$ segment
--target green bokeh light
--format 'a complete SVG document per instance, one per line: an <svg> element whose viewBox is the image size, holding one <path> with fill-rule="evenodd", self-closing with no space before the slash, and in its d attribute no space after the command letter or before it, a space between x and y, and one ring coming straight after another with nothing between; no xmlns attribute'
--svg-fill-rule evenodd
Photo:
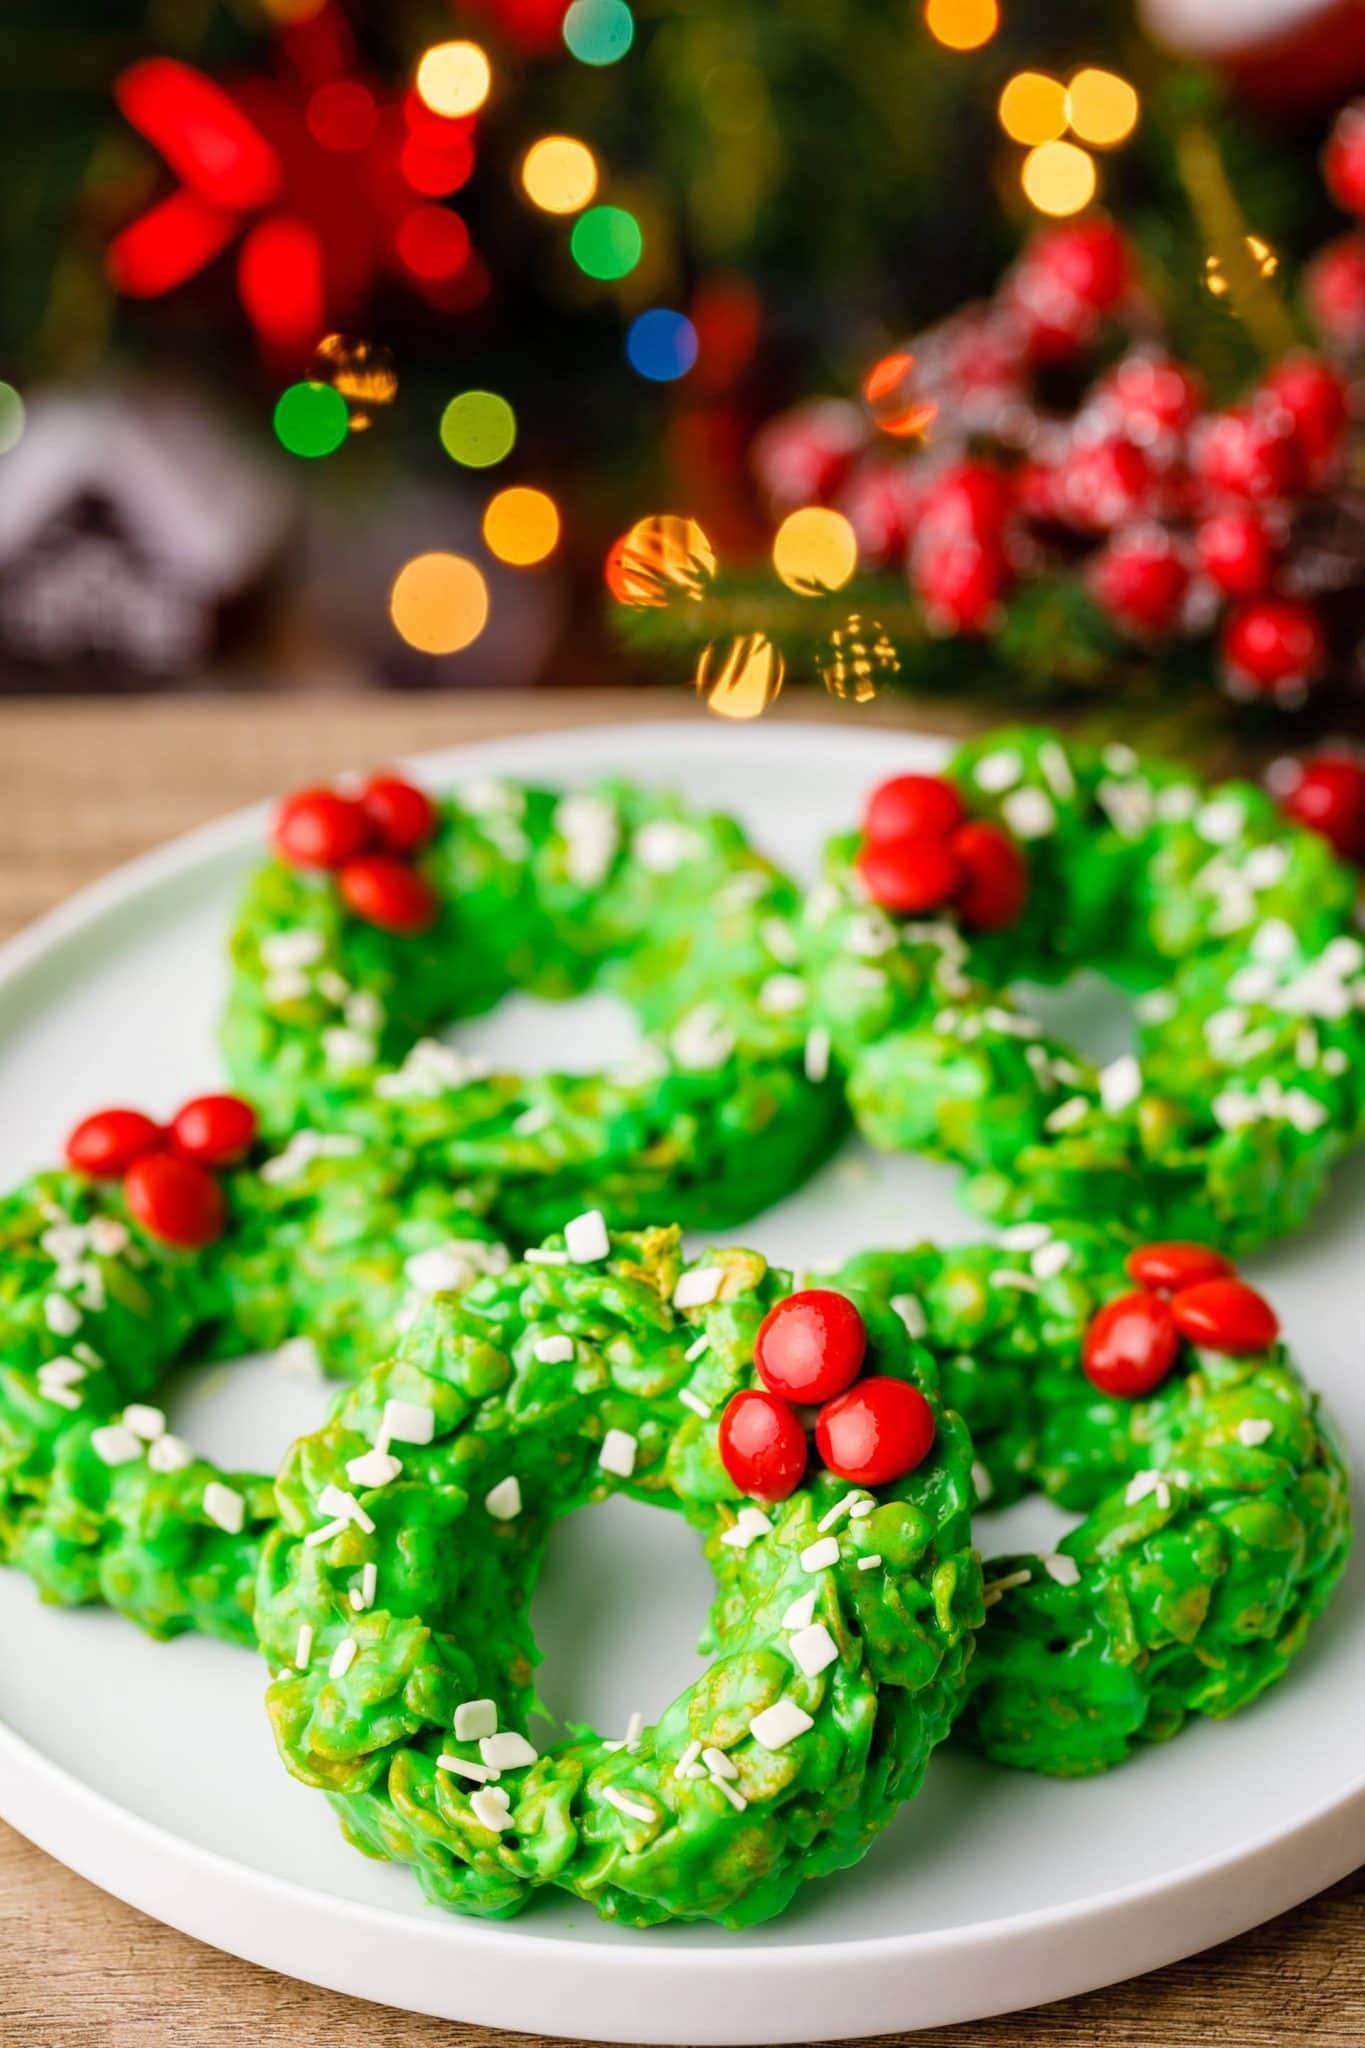
<svg viewBox="0 0 1365 2048"><path fill-rule="evenodd" d="M292 455L314 458L330 454L346 439L348 431L348 410L344 398L332 386L314 382L300 382L287 387L278 399L274 414L274 428L279 441Z"/></svg>
<svg viewBox="0 0 1365 2048"><path fill-rule="evenodd" d="M627 276L641 260L643 238L638 222L630 212L614 206L603 205L590 208L579 217L572 231L570 246L574 260L587 275L602 280L615 280Z"/></svg>
<svg viewBox="0 0 1365 2048"><path fill-rule="evenodd" d="M440 425L440 439L449 457L465 466L481 469L497 464L510 453L516 438L516 419L512 406L499 395L483 390L470 390L456 396L445 406Z"/></svg>
<svg viewBox="0 0 1365 2048"><path fill-rule="evenodd" d="M6 453L16 445L22 436L25 424L25 407L19 392L10 384L0 381L0 454Z"/></svg>
<svg viewBox="0 0 1365 2048"><path fill-rule="evenodd" d="M612 65L626 55L634 40L635 25L630 6L623 0L574 0L565 16L562 33L565 44L573 56L585 64L600 66Z"/></svg>

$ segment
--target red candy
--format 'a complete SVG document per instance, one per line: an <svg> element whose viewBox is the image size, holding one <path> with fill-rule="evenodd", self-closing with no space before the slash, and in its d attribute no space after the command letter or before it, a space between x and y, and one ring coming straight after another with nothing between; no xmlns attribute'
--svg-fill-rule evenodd
<svg viewBox="0 0 1365 2048"><path fill-rule="evenodd" d="M380 775L369 780L360 793L359 803L379 844L390 854L410 854L428 843L436 830L437 814L434 804L425 791L398 777Z"/></svg>
<svg viewBox="0 0 1365 2048"><path fill-rule="evenodd" d="M439 899L425 878L399 858L386 854L369 854L348 862L338 876L340 892L349 909L366 921L393 933L416 933L431 927L439 913Z"/></svg>
<svg viewBox="0 0 1365 2048"><path fill-rule="evenodd" d="M1129 631L1140 633L1162 633L1174 623L1189 584L1189 574L1177 548L1162 528L1138 528L1114 536L1092 562L1090 573L1094 593L1107 612Z"/></svg>
<svg viewBox="0 0 1365 2048"><path fill-rule="evenodd" d="M888 779L873 791L864 811L863 832L868 843L880 844L908 838L946 838L964 821L965 813L959 792L943 777L909 773Z"/></svg>
<svg viewBox="0 0 1365 2048"><path fill-rule="evenodd" d="M1277 404L1252 404L1212 416L1195 437L1194 465L1201 478L1215 490L1234 496L1258 500L1275 499L1296 494L1304 486L1306 471L1305 458L1290 415Z"/></svg>
<svg viewBox="0 0 1365 2048"><path fill-rule="evenodd" d="M170 1135L174 1150L183 1157L213 1168L236 1164L246 1156L255 1140L258 1128L257 1112L243 1099L229 1093L195 1098L183 1106L172 1121Z"/></svg>
<svg viewBox="0 0 1365 2048"><path fill-rule="evenodd" d="M1173 1293L1207 1280L1232 1275L1236 1269L1226 1256L1210 1247L1191 1242L1169 1241L1142 1246L1130 1253L1125 1262L1129 1275L1142 1286L1160 1293Z"/></svg>
<svg viewBox="0 0 1365 2048"><path fill-rule="evenodd" d="M816 1423L816 1445L826 1467L842 1479L869 1487L900 1479L921 1464L934 1443L935 1426L932 1408L918 1389L903 1380L875 1376L857 1382L822 1408Z"/></svg>
<svg viewBox="0 0 1365 2048"><path fill-rule="evenodd" d="M1220 591L1230 596L1245 597L1258 595L1269 585L1276 555L1263 520L1254 510L1231 507L1208 517L1198 528L1195 539L1196 559L1201 570Z"/></svg>
<svg viewBox="0 0 1365 2048"><path fill-rule="evenodd" d="M1313 605L1295 598L1259 598L1244 605L1228 617L1222 640L1223 665L1230 680L1256 694L1300 693L1318 678L1326 660L1326 641L1320 617Z"/></svg>
<svg viewBox="0 0 1365 2048"><path fill-rule="evenodd" d="M1303 761L1298 779L1282 798L1282 808L1288 816L1324 837L1343 859L1365 864L1365 764L1348 754L1325 754Z"/></svg>
<svg viewBox="0 0 1365 2048"><path fill-rule="evenodd" d="M1266 376L1264 387L1291 417L1298 439L1312 461L1320 466L1329 462L1337 452L1348 422L1349 412L1346 383L1339 371L1319 357L1302 354L1287 357Z"/></svg>
<svg viewBox="0 0 1365 2048"><path fill-rule="evenodd" d="M844 1295L829 1289L810 1289L792 1294L779 1302L765 1316L756 1340L755 1363L765 1385L774 1393L801 1404L820 1403L842 1392L856 1378L865 1357L867 1336L863 1318L854 1304Z"/></svg>
<svg viewBox="0 0 1365 2048"><path fill-rule="evenodd" d="M362 852L370 841L372 827L360 803L324 788L306 789L285 799L278 811L273 828L274 843L279 856L294 867L336 870Z"/></svg>
<svg viewBox="0 0 1365 2048"><path fill-rule="evenodd" d="M141 1112L125 1108L111 1108L86 1117L73 1130L66 1141L65 1154L68 1164L75 1169L96 1178L119 1178L139 1158L160 1148L165 1143L165 1134L160 1126Z"/></svg>
<svg viewBox="0 0 1365 2048"><path fill-rule="evenodd" d="M1150 1392L1169 1375L1177 1359L1180 1337L1172 1306L1154 1294L1138 1292L1119 1297L1103 1306L1090 1321L1083 1344L1082 1365L1087 1378L1103 1393L1120 1398L1136 1398Z"/></svg>
<svg viewBox="0 0 1365 2048"><path fill-rule="evenodd" d="M1029 873L1026 858L1014 840L1002 828L987 822L970 822L955 834L950 846L962 872L956 902L965 923L978 930L991 931L1011 926L1019 917L1028 896Z"/></svg>
<svg viewBox="0 0 1365 2048"><path fill-rule="evenodd" d="M743 1494L772 1503L789 1497L805 1474L808 1452L805 1434L793 1409L779 1396L755 1388L734 1393L723 1411L719 1428L719 1451L727 1474Z"/></svg>
<svg viewBox="0 0 1365 2048"><path fill-rule="evenodd" d="M914 915L941 907L952 899L960 878L959 860L946 841L928 838L906 838L883 843L865 843L858 856L858 870L872 898L883 907L902 915Z"/></svg>
<svg viewBox="0 0 1365 2048"><path fill-rule="evenodd" d="M1262 1351L1274 1342L1280 1330L1277 1315L1263 1296L1234 1277L1211 1278L1183 1289L1172 1297L1169 1311L1180 1334L1202 1348L1236 1356Z"/></svg>
<svg viewBox="0 0 1365 2048"><path fill-rule="evenodd" d="M205 1166L171 1152L155 1152L136 1159L123 1177L123 1191L130 1213L152 1235L182 1248L200 1248L218 1239L226 1224L226 1205L220 1184Z"/></svg>

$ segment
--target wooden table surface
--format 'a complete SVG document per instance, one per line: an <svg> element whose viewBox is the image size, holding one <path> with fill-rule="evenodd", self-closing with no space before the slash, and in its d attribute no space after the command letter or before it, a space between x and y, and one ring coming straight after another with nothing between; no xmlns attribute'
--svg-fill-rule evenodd
<svg viewBox="0 0 1365 2048"><path fill-rule="evenodd" d="M0 700L0 937L120 861L210 816L287 785L429 747L570 723L686 714L686 703L669 691L482 698L135 699L118 702ZM97 1891L0 1825L0 2048L401 2048L493 2048L520 2038L400 2014L313 1989L205 1948ZM916 2048L1266 2048L1360 2048L1365 2039L1365 1877L1365 1872L1242 1939L1140 1980L1024 2014L908 2038Z"/></svg>

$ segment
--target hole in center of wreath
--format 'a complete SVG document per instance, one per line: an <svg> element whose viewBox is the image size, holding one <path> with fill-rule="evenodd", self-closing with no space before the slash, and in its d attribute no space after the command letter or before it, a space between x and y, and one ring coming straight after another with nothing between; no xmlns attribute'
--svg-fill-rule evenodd
<svg viewBox="0 0 1365 2048"><path fill-rule="evenodd" d="M463 1053L483 1059L500 1072L539 1073L592 1073L622 1064L639 1055L644 1042L632 1009L618 998L605 992L594 991L561 1001L550 1001L520 992L509 994L485 1015L458 1022L441 1035Z"/></svg>
<svg viewBox="0 0 1365 2048"><path fill-rule="evenodd" d="M564 1738L570 1725L588 1723L606 1738L623 1738L633 1712L652 1725L668 1704L702 1674L707 1660L697 1650L714 1587L698 1535L680 1515L617 1495L559 1522L552 1533L532 1600L532 1626L543 1657L536 1684L549 1716L532 1728L532 1738L546 1745Z"/></svg>
<svg viewBox="0 0 1365 2048"><path fill-rule="evenodd" d="M1137 1027L1132 996L1115 983L1092 969L1081 969L1062 985L1045 985L1021 980L1011 988L1020 1005L1053 1037L1070 1046L1101 1067L1137 1048Z"/></svg>
<svg viewBox="0 0 1365 2048"><path fill-rule="evenodd" d="M164 1410L169 1430L185 1439L197 1454L230 1471L275 1473L294 1440L321 1427L339 1383L323 1379L308 1363L306 1357L285 1347L282 1351L250 1354L237 1359L204 1363L187 1362L173 1368L157 1395L146 1397Z"/></svg>

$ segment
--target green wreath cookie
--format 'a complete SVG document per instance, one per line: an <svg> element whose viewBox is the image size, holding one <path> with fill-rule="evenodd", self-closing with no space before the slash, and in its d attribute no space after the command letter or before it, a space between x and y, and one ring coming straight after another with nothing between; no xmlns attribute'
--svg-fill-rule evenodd
<svg viewBox="0 0 1365 2048"><path fill-rule="evenodd" d="M413 1147L448 1174L497 1181L500 1219L526 1242L590 1200L623 1225L664 1213L688 1223L731 1224L779 1199L826 1155L844 1125L840 1091L808 1049L805 984L795 970L799 900L792 884L753 850L732 820L689 812L675 800L617 784L566 796L506 783L470 786L438 804L409 784L379 777L355 797L314 789L287 800L275 824L276 857L253 878L237 924L224 1042L230 1074L276 1131L306 1123L361 1132L369 1143ZM515 988L558 999L593 987L614 991L633 1006L647 1040L641 1057L598 1075L490 1073L434 1036L450 1022L485 1010Z"/></svg>
<svg viewBox="0 0 1365 2048"><path fill-rule="evenodd" d="M368 1852L412 1864L431 1899L464 1912L510 1915L546 1886L580 1895L605 1917L643 1927L672 1917L748 1925L780 1912L804 1881L853 1863L917 1784L960 1703L981 1583L969 1536L970 1450L961 1421L938 1401L933 1367L887 1305L843 1300L842 1369L869 1371L821 1411L822 1450L873 1481L808 1467L804 1430L791 1404L756 1382L755 1353L810 1297L787 1298L790 1281L752 1251L720 1250L684 1268L676 1228L609 1237L599 1212L587 1212L522 1264L434 1300L391 1358L342 1396L327 1426L293 1447L278 1481L281 1522L266 1541L256 1610L262 1646L275 1671L268 1702L281 1754L293 1774L328 1793L348 1837ZM579 1729L541 1750L528 1739L537 1654L528 1619L532 1587L554 1521L616 1489L688 1517L717 1578L705 1676L613 1741ZM767 1506L744 1500L730 1467L766 1491ZM865 1423L874 1408L885 1426L870 1452Z"/></svg>
<svg viewBox="0 0 1365 2048"><path fill-rule="evenodd" d="M899 776L873 793L861 833L831 842L823 880L808 896L803 943L813 1029L834 1051L858 1126L876 1146L917 1150L966 1166L968 1200L1001 1221L1041 1216L1116 1216L1144 1234L1207 1237L1241 1250L1300 1226L1322 1193L1330 1167L1365 1131L1365 947L1354 929L1356 881L1317 835L1285 823L1267 796L1243 783L1203 791L1183 770L1140 762L1128 748L1067 745L1048 731L1016 730L973 742L957 752L945 777ZM1011 988L1020 978L1057 982L1088 965L1136 993L1139 1047L1103 1070L1046 1034Z"/></svg>
<svg viewBox="0 0 1365 2048"><path fill-rule="evenodd" d="M1111 1230L1039 1223L1014 1227L1002 1245L870 1254L849 1261L833 1282L892 1303L939 1361L946 1398L968 1418L978 1456L977 1498L1005 1505L1032 1487L1085 1516L1051 1556L992 1557L985 1566L987 1619L977 1638L961 1730L997 1762L1058 1774L1094 1773L1120 1761L1138 1743L1171 1737L1192 1713L1221 1718L1247 1704L1283 1675L1342 1573L1349 1541L1349 1478L1328 1422L1282 1346L1274 1313L1219 1254L1191 1244L1135 1246Z"/></svg>

